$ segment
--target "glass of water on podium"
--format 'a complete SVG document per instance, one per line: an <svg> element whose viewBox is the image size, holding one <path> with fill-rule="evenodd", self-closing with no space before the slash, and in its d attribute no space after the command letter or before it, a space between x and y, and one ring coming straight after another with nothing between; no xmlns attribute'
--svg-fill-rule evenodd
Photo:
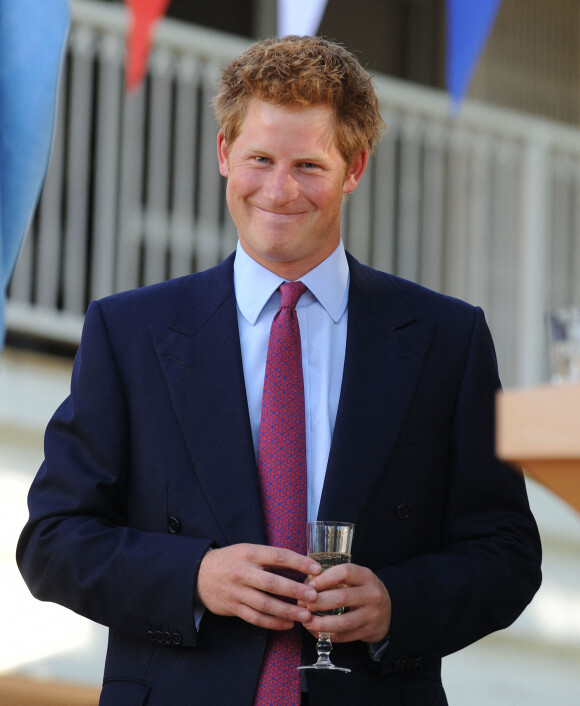
<svg viewBox="0 0 580 706"><path fill-rule="evenodd" d="M580 383L580 306L558 307L547 314L547 328L551 375L550 381L554 384Z"/></svg>

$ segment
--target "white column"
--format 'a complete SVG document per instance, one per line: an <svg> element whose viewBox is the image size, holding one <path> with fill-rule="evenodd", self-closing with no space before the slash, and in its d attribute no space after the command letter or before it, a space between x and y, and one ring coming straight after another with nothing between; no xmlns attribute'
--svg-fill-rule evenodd
<svg viewBox="0 0 580 706"><path fill-rule="evenodd" d="M514 274L518 279L518 302L514 334L514 342L516 350L516 384L520 386L535 385L545 381L545 371L546 349L544 316L547 305L547 286L549 267L549 236L548 230L549 186L549 147L539 130L525 145L521 168L521 221L519 231L519 272Z"/></svg>

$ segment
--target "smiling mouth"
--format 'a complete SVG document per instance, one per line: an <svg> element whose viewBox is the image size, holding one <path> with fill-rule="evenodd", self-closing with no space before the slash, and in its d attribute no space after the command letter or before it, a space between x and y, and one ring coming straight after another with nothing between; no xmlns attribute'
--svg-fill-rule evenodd
<svg viewBox="0 0 580 706"><path fill-rule="evenodd" d="M284 212L278 212L256 206L255 208L261 212L270 216L280 217L284 217L288 218L303 215L307 211L293 212L288 213Z"/></svg>

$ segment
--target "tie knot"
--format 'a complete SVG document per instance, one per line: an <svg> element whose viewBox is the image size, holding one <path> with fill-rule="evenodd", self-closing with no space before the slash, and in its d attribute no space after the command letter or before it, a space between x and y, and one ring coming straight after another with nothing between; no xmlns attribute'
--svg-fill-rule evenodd
<svg viewBox="0 0 580 706"><path fill-rule="evenodd" d="M298 301L307 288L305 284L299 281L293 281L291 282L286 282L280 285L281 297L281 308L284 307L295 308Z"/></svg>

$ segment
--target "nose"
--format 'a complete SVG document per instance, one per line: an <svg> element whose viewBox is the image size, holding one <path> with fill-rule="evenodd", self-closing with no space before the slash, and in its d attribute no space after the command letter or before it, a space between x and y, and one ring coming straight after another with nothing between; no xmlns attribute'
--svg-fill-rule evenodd
<svg viewBox="0 0 580 706"><path fill-rule="evenodd" d="M263 190L265 196L269 199L271 203L278 206L289 203L298 197L299 193L298 185L290 170L283 165L279 165L271 171L264 185Z"/></svg>

